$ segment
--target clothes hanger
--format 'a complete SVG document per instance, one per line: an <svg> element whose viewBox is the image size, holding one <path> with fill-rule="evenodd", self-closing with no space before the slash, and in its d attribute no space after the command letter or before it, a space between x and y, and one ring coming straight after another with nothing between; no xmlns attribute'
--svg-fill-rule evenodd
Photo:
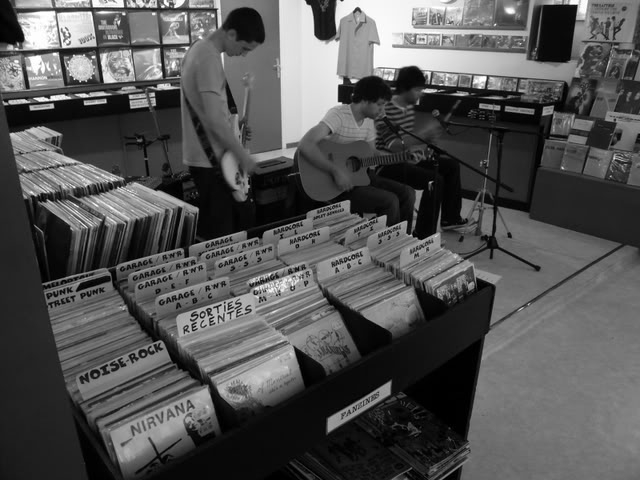
<svg viewBox="0 0 640 480"><path fill-rule="evenodd" d="M360 8L361 7L356 7L353 12L354 14L356 13L360 13L362 12Z"/></svg>

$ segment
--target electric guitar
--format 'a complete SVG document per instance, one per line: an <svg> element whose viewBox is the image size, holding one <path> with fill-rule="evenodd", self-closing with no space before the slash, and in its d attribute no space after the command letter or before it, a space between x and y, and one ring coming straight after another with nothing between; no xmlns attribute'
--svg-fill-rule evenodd
<svg viewBox="0 0 640 480"><path fill-rule="evenodd" d="M242 170L236 157L228 150L223 155L220 161L221 168L223 176L228 185L231 189L233 198L238 202L242 202L246 201L250 194L250 179L248 173ZM254 80L252 74L246 73L242 79L245 89L245 98L242 115L236 114L232 116L232 124L234 128L234 132L238 137L243 147L246 147L247 139L247 128L251 88Z"/></svg>
<svg viewBox="0 0 640 480"><path fill-rule="evenodd" d="M386 155L375 155L369 144L363 141L359 141L347 144L339 144L323 139L318 145L321 151L340 169L347 174L354 186L365 186L371 184L367 171L367 166L386 165L407 162L412 158L412 151L408 151ZM297 150L294 156L294 162L297 166L302 187L305 192L311 199L319 201L328 201L343 193L336 185L331 174L315 166Z"/></svg>

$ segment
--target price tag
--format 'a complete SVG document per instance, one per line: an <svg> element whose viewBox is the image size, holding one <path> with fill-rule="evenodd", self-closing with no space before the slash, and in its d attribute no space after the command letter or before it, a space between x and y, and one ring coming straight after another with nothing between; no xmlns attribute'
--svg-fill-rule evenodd
<svg viewBox="0 0 640 480"><path fill-rule="evenodd" d="M275 258L275 247L272 245L267 245L250 250L231 256L222 258L215 263L215 274L216 276L228 274L237 271L242 268L246 268Z"/></svg>
<svg viewBox="0 0 640 480"><path fill-rule="evenodd" d="M313 229L313 222L309 217L307 219L281 226L271 230L265 231L262 238L263 240L263 244L277 244L279 240L308 232Z"/></svg>
<svg viewBox="0 0 640 480"><path fill-rule="evenodd" d="M551 106L547 106L543 107L542 112L542 116L546 116L551 115L554 113L554 105L549 105Z"/></svg>
<svg viewBox="0 0 640 480"><path fill-rule="evenodd" d="M210 303L211 301L226 297L230 295L230 283L228 277L219 277L213 280L164 294L157 297L155 303L155 310L158 317L182 311L188 308L192 309L203 303Z"/></svg>
<svg viewBox="0 0 640 480"><path fill-rule="evenodd" d="M130 109L148 108L149 102L146 94L142 93L142 94L128 94ZM152 106L156 106L155 91L149 94Z"/></svg>
<svg viewBox="0 0 640 480"><path fill-rule="evenodd" d="M251 279L247 282L247 286L251 289L259 285L273 281L282 278L282 277L310 269L308 265L305 261L300 263L285 267L281 269L258 276Z"/></svg>
<svg viewBox="0 0 640 480"><path fill-rule="evenodd" d="M45 104L29 105L29 110L31 111L52 110L56 107L53 103L47 103Z"/></svg>
<svg viewBox="0 0 640 480"><path fill-rule="evenodd" d="M387 215L382 216L360 224L348 229L345 236L345 245L348 245L356 241L365 236L367 236L386 227L387 219Z"/></svg>
<svg viewBox="0 0 640 480"><path fill-rule="evenodd" d="M182 248L156 254L123 263L116 266L116 280L119 282L127 278L130 273L136 271L156 265L184 258L184 251Z"/></svg>
<svg viewBox="0 0 640 480"><path fill-rule="evenodd" d="M224 246L243 241L247 239L247 231L241 231L230 235L209 240L193 245L189 247L189 255L192 256L199 257L203 252L215 249Z"/></svg>
<svg viewBox="0 0 640 480"><path fill-rule="evenodd" d="M336 217L341 216L347 214L351 212L350 205L350 200L345 201L341 202L322 207L314 210L309 211L306 217L312 219L313 223L314 223L320 220L324 220L330 217Z"/></svg>
<svg viewBox="0 0 640 480"><path fill-rule="evenodd" d="M359 269L371 263L371 257L369 248L365 247L318 263L316 268L318 281L318 283L344 272Z"/></svg>
<svg viewBox="0 0 640 480"><path fill-rule="evenodd" d="M107 100L106 98L103 98L99 99L84 100L82 105L87 106L98 105L107 104Z"/></svg>
<svg viewBox="0 0 640 480"><path fill-rule="evenodd" d="M367 241L367 247L371 250L378 248L382 245L399 237L406 234L407 224L407 220L374 234L370 235Z"/></svg>
<svg viewBox="0 0 640 480"><path fill-rule="evenodd" d="M241 296L232 298L221 302L206 306L180 314L176 319L178 332L179 337L204 330L214 328L218 325L232 321L244 316L250 315L255 312L256 298L250 293Z"/></svg>
<svg viewBox="0 0 640 480"><path fill-rule="evenodd" d="M535 115L535 109L531 108L518 107L510 106L505 106L505 112L509 113L513 113L527 115Z"/></svg>
<svg viewBox="0 0 640 480"><path fill-rule="evenodd" d="M216 260L222 258L260 246L260 238L254 238L252 239L239 242L204 252L199 256L199 261L204 262L209 269L214 269Z"/></svg>
<svg viewBox="0 0 640 480"><path fill-rule="evenodd" d="M499 111L501 110L501 106L499 105L483 103L479 103L478 107L479 109L488 110Z"/></svg>
<svg viewBox="0 0 640 480"><path fill-rule="evenodd" d="M292 237L283 239L278 242L278 254L281 255L285 254L329 241L330 239L330 227L324 227L309 232Z"/></svg>
<svg viewBox="0 0 640 480"><path fill-rule="evenodd" d="M390 396L392 391L392 380L389 381L358 400L327 418L327 434L328 434L348 422L354 419L361 414L369 410Z"/></svg>
<svg viewBox="0 0 640 480"><path fill-rule="evenodd" d="M251 293L256 297L259 305L267 302L273 299L292 294L296 292L309 287L315 284L313 277L313 273L310 269L302 272L286 276L281 279L263 284L253 288Z"/></svg>
<svg viewBox="0 0 640 480"><path fill-rule="evenodd" d="M201 283L207 281L207 274L206 267L203 263L199 263L191 267L181 270L171 272L139 282L134 286L135 294L135 298L138 303L148 300L166 292L191 285Z"/></svg>
<svg viewBox="0 0 640 480"><path fill-rule="evenodd" d="M441 247L441 238L440 233L437 233L423 240L418 244L404 248L401 252L399 265L401 269L408 265L416 262L423 258L430 256L435 251L439 250Z"/></svg>
<svg viewBox="0 0 640 480"><path fill-rule="evenodd" d="M75 283L66 285L56 288L44 292L47 305L49 311L53 311L67 305L79 304L90 299L94 299L111 294L114 290L111 274L107 274L88 278Z"/></svg>

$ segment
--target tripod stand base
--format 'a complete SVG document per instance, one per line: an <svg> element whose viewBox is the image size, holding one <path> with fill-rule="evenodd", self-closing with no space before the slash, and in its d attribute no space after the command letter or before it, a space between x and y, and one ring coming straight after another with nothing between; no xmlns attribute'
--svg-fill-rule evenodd
<svg viewBox="0 0 640 480"><path fill-rule="evenodd" d="M466 259L469 259L474 256L487 250L491 251L490 252L490 259L493 259L494 250L500 251L533 268L537 271L541 271L541 267L532 263L513 253L501 247L500 246L495 236L488 236L486 235L481 238L486 241L486 245L482 248L475 252L467 256Z"/></svg>

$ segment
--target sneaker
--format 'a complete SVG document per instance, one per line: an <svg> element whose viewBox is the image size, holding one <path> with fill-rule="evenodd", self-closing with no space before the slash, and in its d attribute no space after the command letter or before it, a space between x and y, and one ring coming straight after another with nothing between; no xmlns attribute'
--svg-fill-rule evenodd
<svg viewBox="0 0 640 480"><path fill-rule="evenodd" d="M441 221L441 228L443 231L454 230L462 227L466 227L471 225L466 218L459 217L458 219L452 222L444 220Z"/></svg>

